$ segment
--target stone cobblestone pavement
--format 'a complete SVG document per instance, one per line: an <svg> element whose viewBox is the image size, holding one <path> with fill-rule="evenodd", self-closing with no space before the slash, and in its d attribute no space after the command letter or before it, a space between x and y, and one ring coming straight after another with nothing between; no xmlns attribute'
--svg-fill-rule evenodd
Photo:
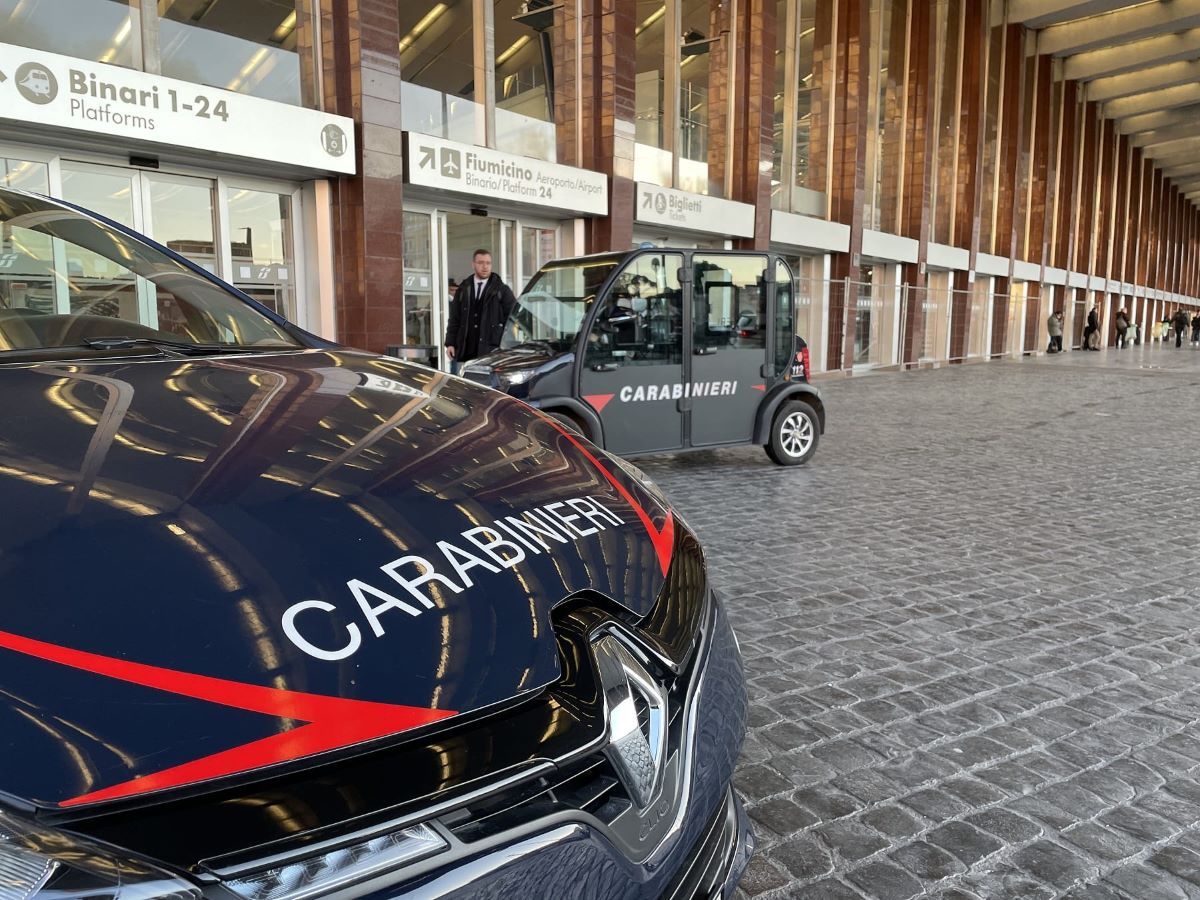
<svg viewBox="0 0 1200 900"><path fill-rule="evenodd" d="M718 587L724 594L746 658L751 700L750 728L736 781L754 821L760 847L742 884L742 896L761 898L1063 898L1096 900L1200 897L1200 417L1200 353L1184 348L1082 354L823 382L830 427L812 464L799 470L775 467L757 447L641 459L703 539Z"/></svg>

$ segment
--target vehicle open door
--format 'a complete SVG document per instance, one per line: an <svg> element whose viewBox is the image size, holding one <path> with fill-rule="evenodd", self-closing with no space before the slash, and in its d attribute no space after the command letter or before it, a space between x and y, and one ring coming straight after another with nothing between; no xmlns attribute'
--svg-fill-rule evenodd
<svg viewBox="0 0 1200 900"><path fill-rule="evenodd" d="M692 446L747 442L753 435L756 413L765 388L764 366L769 362L768 349L769 316L768 293L773 274L768 254L731 254L696 252L693 257L690 381L690 434Z"/></svg>
<svg viewBox="0 0 1200 900"><path fill-rule="evenodd" d="M627 262L598 301L579 363L579 396L596 411L601 421L606 449L619 454L677 449L683 445L683 295L679 272L684 260L680 253L648 252L636 255Z"/></svg>

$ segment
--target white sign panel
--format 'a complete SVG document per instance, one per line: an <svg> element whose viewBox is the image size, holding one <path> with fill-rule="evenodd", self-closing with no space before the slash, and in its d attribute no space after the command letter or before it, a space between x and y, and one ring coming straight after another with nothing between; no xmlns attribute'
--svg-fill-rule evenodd
<svg viewBox="0 0 1200 900"><path fill-rule="evenodd" d="M528 204L588 215L606 215L608 211L607 177L602 174L410 132L406 136L408 180L411 184L471 195L475 197Z"/></svg>
<svg viewBox="0 0 1200 900"><path fill-rule="evenodd" d="M638 181L635 221L733 237L751 237L754 233L755 210L752 205L663 187Z"/></svg>
<svg viewBox="0 0 1200 900"><path fill-rule="evenodd" d="M354 122L347 118L187 82L113 66L0 43L0 119L55 126L96 134L300 166L317 170L351 174L355 173Z"/></svg>

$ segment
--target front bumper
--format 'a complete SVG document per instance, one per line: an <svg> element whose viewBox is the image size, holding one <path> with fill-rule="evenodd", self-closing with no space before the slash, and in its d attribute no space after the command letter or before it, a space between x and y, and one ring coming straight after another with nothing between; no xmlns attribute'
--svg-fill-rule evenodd
<svg viewBox="0 0 1200 900"><path fill-rule="evenodd" d="M579 900L709 900L731 896L749 861L754 845L748 819L730 784L742 743L747 705L740 655L720 602L716 602L710 638L698 667L687 759L689 774L678 815L679 827L650 857L638 863L623 852L602 823L587 815L559 814L492 843L475 854L457 855L453 862L399 885L383 887L366 895L375 900L399 898L571 898Z"/></svg>

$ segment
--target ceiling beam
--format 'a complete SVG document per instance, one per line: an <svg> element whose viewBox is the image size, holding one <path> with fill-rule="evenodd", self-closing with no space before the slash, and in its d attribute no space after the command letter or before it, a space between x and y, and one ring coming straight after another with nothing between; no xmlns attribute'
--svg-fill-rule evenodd
<svg viewBox="0 0 1200 900"><path fill-rule="evenodd" d="M1106 118L1123 119L1130 116L1188 105L1200 102L1200 83L1182 85L1116 99L1103 104L1103 114Z"/></svg>
<svg viewBox="0 0 1200 900"><path fill-rule="evenodd" d="M1200 27L1200 0L1172 0L1168 2L1144 3L1105 14L1049 26L1038 34L1038 52L1060 57L1116 44L1123 44L1162 34Z"/></svg>
<svg viewBox="0 0 1200 900"><path fill-rule="evenodd" d="M1117 122L1117 126L1120 133L1128 135L1157 130L1200 122L1200 105L1194 105L1130 116Z"/></svg>
<svg viewBox="0 0 1200 900"><path fill-rule="evenodd" d="M1103 102L1137 94L1200 81L1200 60L1188 60L1144 68L1137 71L1096 79L1086 85L1086 96L1089 101Z"/></svg>
<svg viewBox="0 0 1200 900"><path fill-rule="evenodd" d="M1144 157L1155 160L1175 157L1187 153L1193 154L1193 158L1200 154L1200 133L1186 138L1178 139L1143 149Z"/></svg>
<svg viewBox="0 0 1200 900"><path fill-rule="evenodd" d="M1165 177L1174 178L1200 176L1200 161L1162 169Z"/></svg>
<svg viewBox="0 0 1200 900"><path fill-rule="evenodd" d="M1167 143L1176 140L1200 135L1200 120L1194 120L1190 123L1185 125L1178 125L1163 129L1139 133L1132 136L1129 142L1135 147L1151 147Z"/></svg>
<svg viewBox="0 0 1200 900"><path fill-rule="evenodd" d="M1128 5L1129 0L1009 0L1008 9L1008 22L1019 23L1031 28L1040 28L1078 18L1097 15Z"/></svg>
<svg viewBox="0 0 1200 900"><path fill-rule="evenodd" d="M1159 156L1151 156L1147 154L1145 158L1150 160L1154 167L1160 170L1164 171L1180 167L1186 165L1195 160L1197 151L1189 149L1182 151L1176 152Z"/></svg>
<svg viewBox="0 0 1200 900"><path fill-rule="evenodd" d="M1063 79L1084 81L1140 69L1149 66L1173 61L1200 57L1200 27L1177 33L1161 35L1115 46L1087 51L1066 57L1063 67Z"/></svg>

